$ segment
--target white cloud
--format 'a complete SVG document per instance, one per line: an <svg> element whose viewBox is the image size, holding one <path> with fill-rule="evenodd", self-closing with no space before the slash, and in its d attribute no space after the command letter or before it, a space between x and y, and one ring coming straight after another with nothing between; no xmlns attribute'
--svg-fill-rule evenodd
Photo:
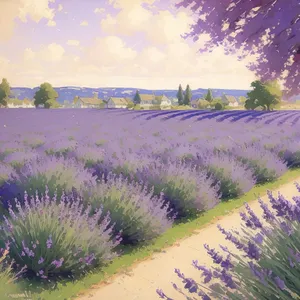
<svg viewBox="0 0 300 300"><path fill-rule="evenodd" d="M15 25L15 19L18 18L23 22L27 22L27 19L30 19L36 22L38 22L43 18L50 20L54 19L54 10L49 7L49 0L17 0L11 1L0 1L0 11L5 12L1 15L0 22L0 40L7 40L11 38L13 34Z"/></svg>
<svg viewBox="0 0 300 300"><path fill-rule="evenodd" d="M67 43L67 45L74 46L78 46L80 43L80 41L76 40L68 40Z"/></svg>
<svg viewBox="0 0 300 300"><path fill-rule="evenodd" d="M138 31L145 31L149 30L149 21L152 15L151 12L138 5L133 5L135 6L130 6L130 9L126 9L122 10L116 17L112 17L109 13L106 18L101 21L101 26L103 31L109 34L126 35L130 35Z"/></svg>
<svg viewBox="0 0 300 300"><path fill-rule="evenodd" d="M103 8L95 8L94 13L101 13L105 12L105 9Z"/></svg>
<svg viewBox="0 0 300 300"><path fill-rule="evenodd" d="M40 55L43 60L53 62L57 62L61 61L65 52L65 50L61 45L54 43L52 43L47 46L42 48L41 52L40 50Z"/></svg>
<svg viewBox="0 0 300 300"><path fill-rule="evenodd" d="M38 22L43 18L49 19L53 19L54 15L54 9L50 9L49 6L49 1L47 0L20 0L19 17L23 22L26 22L27 17L30 16L30 18L36 22Z"/></svg>
<svg viewBox="0 0 300 300"><path fill-rule="evenodd" d="M26 48L24 51L23 56L23 58L25 61L29 61L34 59L35 57L35 52L30 48Z"/></svg>
<svg viewBox="0 0 300 300"><path fill-rule="evenodd" d="M117 15L113 17L109 14L101 22L101 26L103 31L109 34L118 35L132 35L138 32L143 32L146 34L148 41L157 44L165 44L167 43L182 40L181 35L189 30L189 26L193 21L192 17L185 11L180 10L174 16L170 11L166 10L155 13L141 6L142 1L133 0L133 1L121 1L113 1L114 6L122 9ZM150 0L150 4L155 1Z"/></svg>
<svg viewBox="0 0 300 300"><path fill-rule="evenodd" d="M122 39L116 36L108 36L103 39L97 38L92 46L86 49L87 55L89 62L97 63L101 66L114 66L114 68L121 67L117 64L121 63L125 63L126 64L133 61L137 57L137 52L130 48L126 46Z"/></svg>
<svg viewBox="0 0 300 300"><path fill-rule="evenodd" d="M117 22L115 18L113 18L109 13L106 17L106 19L103 19L101 22L101 26L103 31L109 33L114 34L114 27L115 29L114 24L115 26Z"/></svg>
<svg viewBox="0 0 300 300"><path fill-rule="evenodd" d="M153 3L158 0L129 0L131 1L125 0L109 0L109 4L113 5L114 8L119 9L126 10L130 9L135 6L139 5L139 6L143 4L149 4L149 5L153 4Z"/></svg>
<svg viewBox="0 0 300 300"><path fill-rule="evenodd" d="M170 43L163 47L148 46L139 52L135 51L118 36L109 36L102 38L97 38L91 46L83 48L82 57L66 52L61 45L53 43L42 47L38 49L26 48L23 54L23 62L17 65L4 58L0 58L0 76L6 77L10 80L12 85L25 86L35 86L44 81L50 81L54 86L72 85L102 87L100 86L118 86L156 89L161 88L176 89L179 83L190 84L192 89L201 88L231 88L242 89L249 88L250 84L255 78L253 74L245 68L245 62L239 62L235 56L226 56L221 49L217 49L211 53L201 54L197 52L200 43L189 45L183 40Z"/></svg>
<svg viewBox="0 0 300 300"><path fill-rule="evenodd" d="M88 22L86 21L82 21L80 24L80 26L88 26Z"/></svg>
<svg viewBox="0 0 300 300"><path fill-rule="evenodd" d="M47 26L50 27L55 27L56 26L56 22L54 20L50 20L47 22Z"/></svg>
<svg viewBox="0 0 300 300"><path fill-rule="evenodd" d="M161 11L156 14L141 7L143 0L109 0L117 8L121 8L120 12L115 16L109 14L101 22L102 30L109 36L95 39L93 44L86 47L86 43L76 40L67 40L66 44L70 46L78 46L83 56L74 55L68 46L65 51L62 45L55 43L43 46L38 49L26 45L23 55L23 61L17 65L4 58L0 58L0 74L10 79L12 85L27 86L35 86L44 81L49 81L55 86L71 85L92 86L127 86L154 89L161 88L176 89L179 83L191 85L192 89L201 88L249 88L250 82L256 78L245 66L245 62L238 62L236 56L226 56L220 48L211 53L201 54L197 51L210 36L205 35L201 36L199 41L191 43L183 39L179 36L188 30L188 26L191 22L191 18L185 10L178 10L175 15L168 11ZM44 4L44 12L30 12L27 17L42 15L53 23L54 13L47 11L46 0L41 0ZM144 48L138 51L134 49L136 44L132 41L132 37L142 32L147 39L139 38L137 42L140 48L144 43ZM0 25L0 37L12 35L13 25L3 32ZM18 15L18 6L9 5L10 15ZM88 26L88 21L82 21L80 26ZM94 13L101 13L102 9L95 8ZM149 0L148 4L153 4L155 0ZM130 37L130 44L126 40L126 36ZM6 25L1 17L0 24ZM31 3L35 0L21 0Z"/></svg>
<svg viewBox="0 0 300 300"><path fill-rule="evenodd" d="M63 10L63 5L61 4L58 5L58 10L59 12Z"/></svg>
<svg viewBox="0 0 300 300"><path fill-rule="evenodd" d="M55 43L52 43L46 46L42 46L38 51L34 51L30 48L25 49L23 54L23 58L25 62L33 61L37 63L41 61L54 63L52 62L59 62L62 60L65 53L65 49L60 45Z"/></svg>

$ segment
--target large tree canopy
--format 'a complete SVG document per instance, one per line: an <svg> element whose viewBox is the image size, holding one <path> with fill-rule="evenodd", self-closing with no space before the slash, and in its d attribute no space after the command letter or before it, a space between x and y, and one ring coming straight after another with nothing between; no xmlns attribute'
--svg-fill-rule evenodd
<svg viewBox="0 0 300 300"><path fill-rule="evenodd" d="M300 0L184 0L177 4L177 7L189 7L197 16L197 22L191 26L191 31L184 36L187 37L192 37L194 41L198 40L200 34L209 34L211 38L205 45L202 51L207 51L221 44L225 46L227 53L234 53L238 48L242 50L241 59L250 54L256 54L258 58L255 63L251 63L249 66L262 81L280 79L284 81L287 94L291 96L300 93Z"/></svg>
<svg viewBox="0 0 300 300"><path fill-rule="evenodd" d="M37 108L40 105L44 105L45 108L51 108L51 107L55 108L59 106L58 102L55 100L58 98L58 94L54 89L50 83L44 82L46 83L41 84L39 90L36 91L34 97L34 104Z"/></svg>

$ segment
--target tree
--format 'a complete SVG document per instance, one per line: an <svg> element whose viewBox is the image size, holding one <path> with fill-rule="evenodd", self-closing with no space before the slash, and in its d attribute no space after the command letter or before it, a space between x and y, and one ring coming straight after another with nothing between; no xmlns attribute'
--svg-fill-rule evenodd
<svg viewBox="0 0 300 300"><path fill-rule="evenodd" d="M188 84L185 91L184 95L183 104L186 105L190 105L192 98L192 92L190 88L189 84Z"/></svg>
<svg viewBox="0 0 300 300"><path fill-rule="evenodd" d="M137 90L133 100L134 104L140 104L141 103L141 99L139 91Z"/></svg>
<svg viewBox="0 0 300 300"><path fill-rule="evenodd" d="M212 102L210 104L211 107L215 107L216 104L219 103L223 106L223 102L222 98L218 97L216 98L214 98Z"/></svg>
<svg viewBox="0 0 300 300"><path fill-rule="evenodd" d="M207 100L201 99L198 101L198 109L207 109L210 105L210 104Z"/></svg>
<svg viewBox="0 0 300 300"><path fill-rule="evenodd" d="M223 110L224 107L223 106L221 103L216 103L215 106L215 110Z"/></svg>
<svg viewBox="0 0 300 300"><path fill-rule="evenodd" d="M62 106L54 99L50 99L46 101L44 107L47 108L58 108Z"/></svg>
<svg viewBox="0 0 300 300"><path fill-rule="evenodd" d="M280 102L280 98L279 93L277 89L277 84L273 82L273 83L269 82L265 83L265 84L258 80L255 81L251 83L253 90L247 93L247 99L245 103L245 108L248 109L254 109L259 106L263 107L264 110L268 110L269 111L274 108L274 106L278 105Z"/></svg>
<svg viewBox="0 0 300 300"><path fill-rule="evenodd" d="M176 96L178 100L178 105L183 105L184 99L184 95L183 90L181 84L180 84L178 89L177 96Z"/></svg>
<svg viewBox="0 0 300 300"><path fill-rule="evenodd" d="M3 78L1 83L0 86L0 106L4 106L5 107L7 106L7 102L8 98L9 97L11 93L10 86L6 78Z"/></svg>
<svg viewBox="0 0 300 300"><path fill-rule="evenodd" d="M213 101L213 97L212 92L209 88L205 97L205 101L206 100L211 103Z"/></svg>
<svg viewBox="0 0 300 300"><path fill-rule="evenodd" d="M300 5L299 0L259 0L239 1L235 0L217 1L200 0L183 0L177 4L177 8L185 7L190 7L193 13L198 16L195 24L190 27L191 31L185 35L186 38L191 37L194 41L198 40L200 35L205 34L210 35L210 39L200 51L210 51L221 44L223 45L227 54L239 52L240 60L250 55L256 54L256 61L247 66L256 73L257 77L264 82L278 78L283 81L286 89L289 96L300 94L300 34L299 25ZM285 71L288 71L288 76L285 78Z"/></svg>
<svg viewBox="0 0 300 300"><path fill-rule="evenodd" d="M37 91L36 92L34 96L34 104L37 108L39 105L43 105L45 109L46 108L51 108L51 107L55 108L59 106L59 104L56 99L58 98L58 94L54 89L50 83L44 82L46 83L41 84L39 90Z"/></svg>

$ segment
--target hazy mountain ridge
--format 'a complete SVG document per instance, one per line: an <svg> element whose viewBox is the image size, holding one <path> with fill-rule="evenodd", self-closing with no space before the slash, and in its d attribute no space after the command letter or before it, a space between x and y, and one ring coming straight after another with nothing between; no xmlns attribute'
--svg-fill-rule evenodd
<svg viewBox="0 0 300 300"><path fill-rule="evenodd" d="M177 90L170 90L164 89L154 90L150 89L124 88L104 87L106 88L97 88L77 87L70 86L66 87L55 87L55 90L59 93L58 101L62 104L65 100L72 101L75 96L86 97L93 97L93 93L97 92L99 98L106 99L109 97L128 97L132 98L138 89L141 93L149 94L153 93L157 95L165 94L168 97L176 97ZM25 98L33 99L35 93L40 87L31 88L19 87L12 87L11 89L13 96L22 100ZM233 96L238 97L247 95L248 90L224 89L212 89L213 95L215 97L220 97L224 94ZM207 93L207 89L198 88L198 89L192 90L193 95L192 99L203 98L206 93ZM299 95L291 99L299 98Z"/></svg>

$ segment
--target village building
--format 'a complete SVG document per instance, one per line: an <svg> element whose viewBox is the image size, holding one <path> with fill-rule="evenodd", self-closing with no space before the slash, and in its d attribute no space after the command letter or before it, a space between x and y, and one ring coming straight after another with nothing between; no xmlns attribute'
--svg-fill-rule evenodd
<svg viewBox="0 0 300 300"><path fill-rule="evenodd" d="M73 104L75 108L104 108L105 106L105 104L103 100L98 98L98 93L94 92L94 97L84 97L76 96L74 99Z"/></svg>
<svg viewBox="0 0 300 300"><path fill-rule="evenodd" d="M125 98L119 97L109 97L106 107L109 108L127 108L128 104L129 104L129 100Z"/></svg>

